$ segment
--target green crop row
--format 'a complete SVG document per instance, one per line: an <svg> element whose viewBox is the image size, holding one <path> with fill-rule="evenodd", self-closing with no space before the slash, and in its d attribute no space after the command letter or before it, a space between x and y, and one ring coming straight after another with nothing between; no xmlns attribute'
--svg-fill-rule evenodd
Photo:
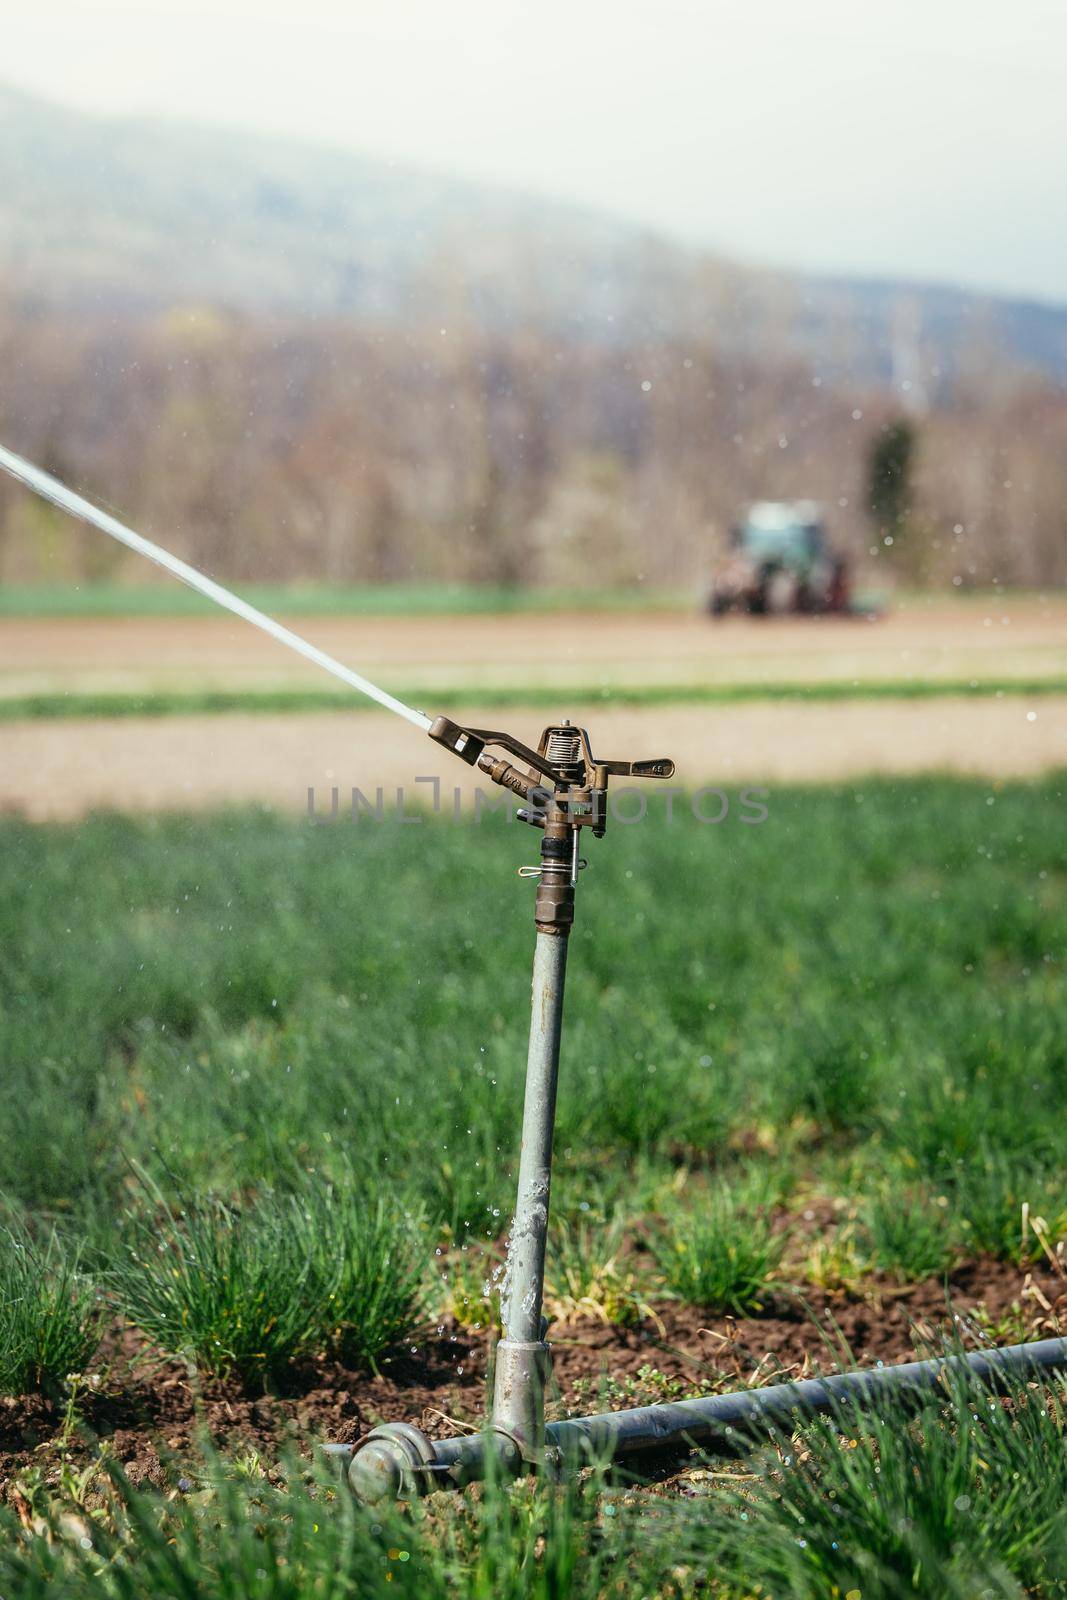
<svg viewBox="0 0 1067 1600"><path fill-rule="evenodd" d="M22 1519L0 1510L0 1592L24 1600L136 1600L367 1600L603 1600L619 1596L735 1600L772 1596L788 1600L902 1600L902 1596L1053 1600L1064 1595L1067 1569L1067 1460L1064 1389L1019 1388L1004 1402L975 1381L951 1380L919 1406L884 1405L876 1418L845 1405L826 1420L750 1439L745 1461L714 1462L688 1475L681 1495L645 1495L603 1471L570 1474L563 1485L531 1480L513 1487L492 1480L477 1494L365 1509L336 1481L294 1459L268 1468L253 1457L229 1466L216 1458L171 1471L165 1494L134 1490L107 1458L59 1495L46 1496L24 1479L20 1489Z"/></svg>
<svg viewBox="0 0 1067 1600"><path fill-rule="evenodd" d="M1031 699L1067 694L1067 678L1050 676L1044 678L841 680L815 682L685 683L604 687L568 685L568 697L574 704L635 707L726 705L783 701L815 704L848 701L914 700L946 697ZM333 689L282 689L262 690L191 689L187 690L55 693L0 696L0 722L240 713L257 715L378 709L374 703ZM465 687L401 687L395 691L407 704L430 707L436 712L465 708L555 708L559 699L559 686L473 684Z"/></svg>

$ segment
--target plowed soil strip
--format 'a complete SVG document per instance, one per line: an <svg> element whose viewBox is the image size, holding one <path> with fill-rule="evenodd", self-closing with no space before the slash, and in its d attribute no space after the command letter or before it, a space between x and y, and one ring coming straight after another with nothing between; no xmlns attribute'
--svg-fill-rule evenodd
<svg viewBox="0 0 1067 1600"><path fill-rule="evenodd" d="M450 810L457 786L469 806L480 779L413 729L377 712L236 715L0 724L0 809L38 819L73 819L100 808L131 812L201 809L224 804L265 802L284 810L304 812L312 789L319 812L330 810L335 787L341 814L350 808L353 787L373 800L379 787L388 806L401 790L408 810L433 803L432 778L440 780L440 804ZM678 765L677 787L719 786L734 796L741 785L832 781L874 775L950 771L993 779L1034 775L1067 763L1067 696L893 702L804 704L775 703L717 707L599 708L561 703L559 710L589 725L595 750L608 756L672 756ZM506 718L509 730L535 743L545 714L527 710ZM645 786L651 816L667 802L662 786ZM460 707L451 715L483 726L487 713ZM501 792L483 779L480 787L498 803Z"/></svg>

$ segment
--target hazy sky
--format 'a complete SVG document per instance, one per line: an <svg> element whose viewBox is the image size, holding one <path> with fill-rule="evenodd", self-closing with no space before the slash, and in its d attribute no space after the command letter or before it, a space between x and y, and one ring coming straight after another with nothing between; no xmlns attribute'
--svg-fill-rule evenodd
<svg viewBox="0 0 1067 1600"><path fill-rule="evenodd" d="M0 0L5 20L0 77L82 107L168 114L296 135L587 202L730 253L805 268L924 277L1067 301L1067 3L1063 0L749 0L749 4L709 0L539 0L131 0Z"/></svg>

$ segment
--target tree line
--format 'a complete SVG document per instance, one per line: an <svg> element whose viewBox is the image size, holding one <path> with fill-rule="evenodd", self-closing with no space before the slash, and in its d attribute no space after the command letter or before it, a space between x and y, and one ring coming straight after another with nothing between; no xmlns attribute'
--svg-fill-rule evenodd
<svg viewBox="0 0 1067 1600"><path fill-rule="evenodd" d="M0 313L0 438L221 579L347 583L458 580L507 585L700 587L746 501L797 496L824 501L835 540L870 574L892 570L910 583L1052 585L1067 582L1067 394L1050 380L1003 369L960 377L931 409L907 411L889 389L830 383L805 357L782 348L744 357L709 334L603 347L568 342L529 326L495 330L422 316L403 328L342 320L250 318L197 307L145 318ZM9 485L0 484L0 582L143 577L122 548L80 538Z"/></svg>

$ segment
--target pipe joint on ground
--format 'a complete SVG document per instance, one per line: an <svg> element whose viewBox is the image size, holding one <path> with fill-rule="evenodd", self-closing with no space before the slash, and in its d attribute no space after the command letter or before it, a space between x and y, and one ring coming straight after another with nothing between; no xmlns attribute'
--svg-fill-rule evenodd
<svg viewBox="0 0 1067 1600"><path fill-rule="evenodd" d="M669 1449L728 1448L732 1453L755 1441L759 1433L852 1405L875 1409L881 1402L914 1403L956 1377L969 1378L998 1393L1067 1369L1067 1338L1056 1339L857 1371L732 1393L565 1420L547 1425L540 1465L554 1476L566 1465L577 1467ZM348 1481L357 1497L369 1503L447 1488L459 1488L492 1472L514 1477L531 1468L526 1447L509 1433L496 1429L435 1443L409 1424L389 1424L375 1430L356 1447L333 1447L330 1454L344 1459Z"/></svg>

